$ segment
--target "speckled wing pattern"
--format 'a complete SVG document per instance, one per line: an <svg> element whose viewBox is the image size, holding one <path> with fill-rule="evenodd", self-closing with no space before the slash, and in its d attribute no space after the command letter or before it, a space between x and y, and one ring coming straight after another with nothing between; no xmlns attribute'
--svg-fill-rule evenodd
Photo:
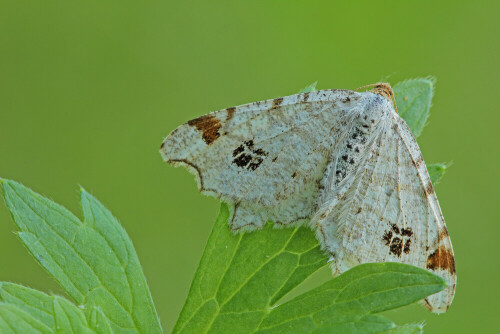
<svg viewBox="0 0 500 334"><path fill-rule="evenodd" d="M307 221L315 231L322 247L332 255L332 271L339 274L360 263L393 261L411 264L434 272L445 279L449 286L444 290L427 298L424 303L429 310L440 313L447 310L453 298L456 282L455 265L451 243L437 199L418 145L406 124L394 110L392 90L388 84L379 84L371 91L362 93L346 90L323 90L253 103L221 110L190 121L174 130L163 142L160 151L164 159L175 166L183 165L196 175L200 191L233 204L233 211L230 225L232 230L256 230L270 220L279 225L289 225Z"/></svg>
<svg viewBox="0 0 500 334"><path fill-rule="evenodd" d="M234 204L234 214L230 224L233 230L250 230L261 227L269 220L286 225L310 217L315 209L330 155L341 140L344 129L365 106L362 94L345 90L323 90L253 103L215 112L190 121L173 131L162 144L161 153L166 161L175 165L186 165L197 177L200 191Z"/></svg>
<svg viewBox="0 0 500 334"><path fill-rule="evenodd" d="M455 262L450 238L424 161L415 139L406 123L394 112L387 120L371 148L371 153L359 172L346 177L346 187L332 191L322 206L311 220L311 224L317 227L316 232L319 240L324 240L324 246L332 256L332 269L335 274L339 274L361 263L374 262L401 262L428 269L445 279L448 284L446 289L425 299L423 303L431 312L441 313L447 310L453 299L456 283Z"/></svg>

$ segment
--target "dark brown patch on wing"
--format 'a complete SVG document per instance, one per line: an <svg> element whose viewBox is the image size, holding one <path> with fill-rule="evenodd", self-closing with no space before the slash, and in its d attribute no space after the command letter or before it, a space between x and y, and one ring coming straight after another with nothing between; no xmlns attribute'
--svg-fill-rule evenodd
<svg viewBox="0 0 500 334"><path fill-rule="evenodd" d="M435 193L434 189L432 183L429 181L425 188L425 191L427 196Z"/></svg>
<svg viewBox="0 0 500 334"><path fill-rule="evenodd" d="M245 154L241 154L241 155L234 159L233 162L233 163L239 167L243 168L247 167L247 166L252 159L252 156Z"/></svg>
<svg viewBox="0 0 500 334"><path fill-rule="evenodd" d="M393 230L396 234L400 234L400 230L398 226L396 224L392 224L392 228Z"/></svg>
<svg viewBox="0 0 500 334"><path fill-rule="evenodd" d="M452 252L443 246L441 246L427 258L427 269L434 270L441 269L448 270L453 275L456 271L455 266L455 262L454 257Z"/></svg>
<svg viewBox="0 0 500 334"><path fill-rule="evenodd" d="M401 235L404 236L410 237L414 234L413 233L412 229L408 227L409 228L403 228L401 231Z"/></svg>
<svg viewBox="0 0 500 334"><path fill-rule="evenodd" d="M243 145L238 146L236 149L233 150L233 157L234 157L243 152L245 149Z"/></svg>
<svg viewBox="0 0 500 334"><path fill-rule="evenodd" d="M276 108L280 106L281 105L283 101L283 97L279 97L281 98L276 98L272 101L272 105L271 110Z"/></svg>
<svg viewBox="0 0 500 334"><path fill-rule="evenodd" d="M406 239L406 241L404 245L403 251L406 255L407 254L410 252L411 240L412 239Z"/></svg>
<svg viewBox="0 0 500 334"><path fill-rule="evenodd" d="M449 234L447 230L446 226L444 226L443 229L440 230L438 236L438 243L445 238L448 238L449 236Z"/></svg>
<svg viewBox="0 0 500 334"><path fill-rule="evenodd" d="M202 137L205 142L209 145L211 144L220 137L219 128L220 130L221 125L220 121L212 114L208 114L192 120L188 121L187 124L194 127L202 133Z"/></svg>
<svg viewBox="0 0 500 334"><path fill-rule="evenodd" d="M382 239L389 248L389 254L395 255L401 257L402 251L406 254L410 253L411 239L413 232L411 228L399 228L396 224L392 224L391 229L386 231L382 237Z"/></svg>
<svg viewBox="0 0 500 334"><path fill-rule="evenodd" d="M235 107L231 107L226 109L227 113L226 121L228 121L233 118L235 111Z"/></svg>
<svg viewBox="0 0 500 334"><path fill-rule="evenodd" d="M310 93L309 92L305 92L307 93L304 93L303 97L303 101L305 102L308 101Z"/></svg>
<svg viewBox="0 0 500 334"><path fill-rule="evenodd" d="M395 237L392 241L390 247L390 253L399 257L400 257L403 249L403 243L402 239Z"/></svg>
<svg viewBox="0 0 500 334"><path fill-rule="evenodd" d="M390 245L392 239L393 233L390 231L386 231L383 236L382 238L385 242L385 243L387 246Z"/></svg>

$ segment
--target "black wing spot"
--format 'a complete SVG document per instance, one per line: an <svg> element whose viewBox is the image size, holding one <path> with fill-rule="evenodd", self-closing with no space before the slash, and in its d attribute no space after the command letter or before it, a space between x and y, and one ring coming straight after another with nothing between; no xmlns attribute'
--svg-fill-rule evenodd
<svg viewBox="0 0 500 334"><path fill-rule="evenodd" d="M382 236L382 240L386 241L385 242L385 245L388 246L391 244L392 236L392 232L390 231L385 231L384 235Z"/></svg>
<svg viewBox="0 0 500 334"><path fill-rule="evenodd" d="M410 252L411 239L406 239L406 240L403 251L406 255L407 254Z"/></svg>
<svg viewBox="0 0 500 334"><path fill-rule="evenodd" d="M401 231L401 235L404 236L406 236L411 237L413 234L413 232L411 228L403 228Z"/></svg>
<svg viewBox="0 0 500 334"><path fill-rule="evenodd" d="M275 108L281 105L283 101L283 98L281 97L279 98L277 98L273 100L273 104L272 108Z"/></svg>
<svg viewBox="0 0 500 334"><path fill-rule="evenodd" d="M241 153L245 150L243 146L244 145L240 145L240 146L236 148L233 152L233 157L234 157Z"/></svg>
<svg viewBox="0 0 500 334"><path fill-rule="evenodd" d="M393 237L390 247L390 253L399 257L400 257L402 252L403 246L403 242L401 238L395 237L394 239Z"/></svg>
<svg viewBox="0 0 500 334"><path fill-rule="evenodd" d="M263 159L259 157L254 157L252 162L250 162L247 168L252 171L257 169L263 161Z"/></svg>
<svg viewBox="0 0 500 334"><path fill-rule="evenodd" d="M400 234L400 230L398 226L396 224L392 224L392 229L396 234Z"/></svg>
<svg viewBox="0 0 500 334"><path fill-rule="evenodd" d="M233 163L237 165L239 167L244 168L249 164L252 159L252 156L248 155L243 153L233 160Z"/></svg>
<svg viewBox="0 0 500 334"><path fill-rule="evenodd" d="M254 144L253 140L249 140L238 146L233 152L233 158L232 163L241 168L253 171L257 169L261 165L268 153L260 148L254 148ZM277 157L272 160L275 161Z"/></svg>
<svg viewBox="0 0 500 334"><path fill-rule="evenodd" d="M387 230L382 237L382 240L385 241L385 245L389 247L389 253L400 257L402 253L408 254L410 251L411 241L411 237L413 234L412 228L404 228L400 229L396 224L391 224L391 230Z"/></svg>
<svg viewBox="0 0 500 334"><path fill-rule="evenodd" d="M391 231L386 231L383 236L382 238L385 242L385 243L387 246L391 244L391 242L393 234Z"/></svg>

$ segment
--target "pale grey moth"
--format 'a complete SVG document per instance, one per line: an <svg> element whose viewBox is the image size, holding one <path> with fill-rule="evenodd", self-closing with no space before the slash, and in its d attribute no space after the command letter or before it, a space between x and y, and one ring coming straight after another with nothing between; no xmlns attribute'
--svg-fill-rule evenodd
<svg viewBox="0 0 500 334"><path fill-rule="evenodd" d="M393 91L389 84L374 84L371 91L361 92L346 90L321 90L237 106L214 112L190 121L175 129L163 142L160 150L164 160L175 166L185 166L196 175L199 189L202 193L216 197L232 205L232 217L229 222L232 231L250 231L261 228L268 220L280 225L307 223L315 230L321 246L332 256L332 272L337 275L360 263L396 261L428 269L445 279L448 284L446 289L425 299L424 303L429 310L439 313L447 310L453 299L456 283L455 262L451 243L438 201L419 147L408 126L396 112Z"/></svg>

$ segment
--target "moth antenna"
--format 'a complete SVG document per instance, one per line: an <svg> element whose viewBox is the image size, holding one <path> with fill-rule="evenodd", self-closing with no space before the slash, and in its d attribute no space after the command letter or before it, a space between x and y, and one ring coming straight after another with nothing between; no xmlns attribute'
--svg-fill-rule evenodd
<svg viewBox="0 0 500 334"><path fill-rule="evenodd" d="M377 83L375 84L371 84L360 87L356 89L354 89L354 91L358 91L363 89L376 86L380 84L381 83Z"/></svg>
<svg viewBox="0 0 500 334"><path fill-rule="evenodd" d="M377 84L372 84L360 87L354 90L354 91L358 91L366 88L375 87L374 89L370 90L370 92L372 92L376 94L378 94L384 97L388 100L393 102L393 105L395 109L396 113L398 113L398 111L394 93L392 88L389 83L375 83Z"/></svg>

